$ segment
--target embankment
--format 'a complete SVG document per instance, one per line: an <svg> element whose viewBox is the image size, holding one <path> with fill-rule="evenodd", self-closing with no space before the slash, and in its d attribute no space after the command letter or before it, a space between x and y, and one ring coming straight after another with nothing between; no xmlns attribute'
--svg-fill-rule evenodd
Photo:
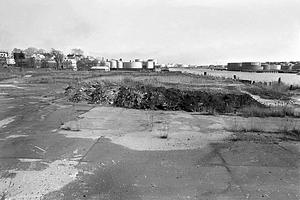
<svg viewBox="0 0 300 200"><path fill-rule="evenodd" d="M179 110L191 112L228 113L234 112L242 107L251 105L262 106L262 105L252 98L250 95L238 92L231 92L231 93L219 91L191 90L186 90L174 88L156 87L149 85L144 85L141 83L126 86L103 82L96 83L85 83L80 85L67 87L65 92L71 102L81 102L83 101L94 104L103 104L105 105L110 104L119 107L139 109L164 110L172 110L174 111Z"/></svg>

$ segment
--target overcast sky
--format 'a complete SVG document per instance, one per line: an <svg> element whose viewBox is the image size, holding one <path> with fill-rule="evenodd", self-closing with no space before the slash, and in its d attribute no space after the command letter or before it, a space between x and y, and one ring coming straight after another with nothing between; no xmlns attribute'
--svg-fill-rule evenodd
<svg viewBox="0 0 300 200"><path fill-rule="evenodd" d="M82 48L86 53L99 56L103 55L112 58L157 58L161 63L176 62L194 64L225 63L231 61L263 61L300 60L300 0L0 0L0 49L10 50L15 47L21 48L34 47L49 49L52 47L63 50L66 54L72 48Z"/></svg>

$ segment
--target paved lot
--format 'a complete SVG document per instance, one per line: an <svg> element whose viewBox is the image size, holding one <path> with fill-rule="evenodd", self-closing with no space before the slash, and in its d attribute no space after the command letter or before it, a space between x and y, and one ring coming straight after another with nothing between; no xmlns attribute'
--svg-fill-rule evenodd
<svg viewBox="0 0 300 200"><path fill-rule="evenodd" d="M222 131L225 120L208 116L193 116L187 113L176 113L146 112L114 108L94 108L86 105L68 105L54 98L52 89L47 85L19 85L5 83L0 88L0 199L129 199L237 199L300 199L300 162L299 143L294 141L283 141L273 136L267 136L263 134L237 134L233 137L230 133ZM139 146L138 131L142 134L150 134L149 140L144 140ZM160 132L169 131L167 140L159 138ZM63 123L74 130L58 130ZM167 142L172 145L168 148L164 148ZM217 133L221 137L214 137L213 131Z"/></svg>

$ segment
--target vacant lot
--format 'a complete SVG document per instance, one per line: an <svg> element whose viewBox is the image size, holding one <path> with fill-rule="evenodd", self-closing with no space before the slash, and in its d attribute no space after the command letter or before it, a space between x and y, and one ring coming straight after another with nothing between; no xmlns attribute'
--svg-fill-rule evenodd
<svg viewBox="0 0 300 200"><path fill-rule="evenodd" d="M137 96L146 92L175 90L175 94L187 94L189 90L195 93L213 95L245 95L240 88L248 86L228 79L222 79L173 73L164 73L134 72L122 73L47 71L25 72L4 80L0 85L0 199L47 199L51 200L64 199L117 199L133 200L148 199L186 200L213 199L277 199L295 200L300 198L299 187L299 141L296 130L299 129L299 119L294 117L243 117L234 112L218 114L218 112L192 112L165 110L159 108L127 109L122 103L128 93L130 98L132 92L141 91ZM71 102L67 99L77 92L87 91L94 84L100 88L91 93L83 92L88 95L86 101ZM109 103L111 92L117 88L125 88L119 98L120 106ZM71 86L71 92L66 96L66 88ZM89 102L92 93L95 101Z"/></svg>

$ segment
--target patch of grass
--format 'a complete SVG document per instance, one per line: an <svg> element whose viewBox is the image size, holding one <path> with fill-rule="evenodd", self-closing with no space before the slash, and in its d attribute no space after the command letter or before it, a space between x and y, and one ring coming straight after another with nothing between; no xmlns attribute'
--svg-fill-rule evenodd
<svg viewBox="0 0 300 200"><path fill-rule="evenodd" d="M283 135L282 139L290 140L290 139L298 141L300 141L300 127L298 126L297 125L297 121L292 118L287 118L283 120L281 126L277 128L272 130L268 130L261 126L252 119L251 119L249 123L245 124L238 122L235 117L234 121L224 130L231 132L238 133L262 133L277 134L281 134Z"/></svg>
<svg viewBox="0 0 300 200"><path fill-rule="evenodd" d="M285 132L285 134L289 135L295 138L299 141L300 141L300 130L295 128L290 131Z"/></svg>
<svg viewBox="0 0 300 200"><path fill-rule="evenodd" d="M284 100L285 99L289 99L290 96L289 91L289 86L285 84L281 83L279 84L276 82L271 82L271 84L256 83L256 84L250 86L245 88L246 91L254 95L257 95L265 99L280 99Z"/></svg>
<svg viewBox="0 0 300 200"><path fill-rule="evenodd" d="M34 84L45 84L54 83L54 81L53 77L47 76L40 76L38 77L33 77L28 79L27 82L27 83Z"/></svg>
<svg viewBox="0 0 300 200"><path fill-rule="evenodd" d="M291 107L285 106L267 107L261 107L254 105L250 105L252 106L247 106L240 109L239 112L240 112L242 116L247 117L287 117L300 117L299 114L294 111Z"/></svg>

